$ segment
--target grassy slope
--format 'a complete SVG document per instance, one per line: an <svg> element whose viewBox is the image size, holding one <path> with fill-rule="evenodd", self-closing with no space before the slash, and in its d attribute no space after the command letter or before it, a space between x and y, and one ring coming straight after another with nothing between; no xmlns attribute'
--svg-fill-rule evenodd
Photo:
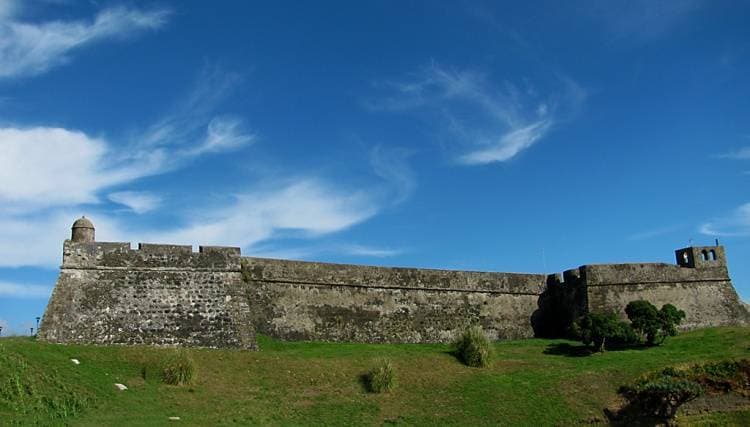
<svg viewBox="0 0 750 427"><path fill-rule="evenodd" d="M261 338L259 352L201 349L189 350L198 365L198 378L193 386L174 387L161 384L156 366L171 350L145 347L109 347L48 345L22 338L0 339L0 420L17 420L23 422L60 423L50 416L76 410L76 402L87 402L84 410L64 419L71 425L168 425L168 416L180 416L182 425L280 424L291 425L327 425L395 423L433 425L549 425L572 424L602 417L602 408L617 400L616 388L644 372L671 365L749 356L750 328L720 328L682 334L659 348L610 352L588 357L570 356L569 342L558 340L534 340L497 342L495 361L489 369L468 368L459 364L444 345L395 345L284 343ZM381 395L366 394L359 378L381 355L392 359L399 382L394 392ZM50 411L48 405L35 406L32 399L13 409L2 396L16 376L23 383L34 387L33 395L53 398L57 409ZM750 411L690 418L690 423L750 424ZM123 393L114 389L113 383L122 382L131 388ZM70 358L80 359L81 365L70 363ZM147 366L145 381L140 373Z"/></svg>

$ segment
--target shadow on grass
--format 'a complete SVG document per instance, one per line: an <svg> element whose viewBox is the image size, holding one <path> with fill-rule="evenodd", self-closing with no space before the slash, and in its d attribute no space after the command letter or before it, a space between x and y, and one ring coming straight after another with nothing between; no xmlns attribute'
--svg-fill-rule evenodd
<svg viewBox="0 0 750 427"><path fill-rule="evenodd" d="M591 347L584 345L574 345L567 343L556 343L554 344L550 344L543 352L544 354L571 357L585 357L597 353ZM607 348L607 352L627 350L644 350L652 348L641 344L635 345L622 345L612 348Z"/></svg>
<svg viewBox="0 0 750 427"><path fill-rule="evenodd" d="M371 392L371 383L369 373L362 373L357 376L358 383L359 383L362 388L363 391L368 393Z"/></svg>
<svg viewBox="0 0 750 427"><path fill-rule="evenodd" d="M583 345L572 345L568 343L554 343L556 344L551 344L542 352L545 354L552 355L556 355L570 357L583 357L591 355L593 352L591 348L587 346Z"/></svg>
<svg viewBox="0 0 750 427"><path fill-rule="evenodd" d="M673 425L670 419L644 415L643 410L641 406L630 403L618 410L612 410L608 408L604 408L604 413L610 426L636 426L649 427Z"/></svg>

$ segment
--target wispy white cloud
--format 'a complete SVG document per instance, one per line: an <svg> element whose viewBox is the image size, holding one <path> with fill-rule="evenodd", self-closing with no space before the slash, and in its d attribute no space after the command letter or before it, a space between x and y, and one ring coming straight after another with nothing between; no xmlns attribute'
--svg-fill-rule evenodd
<svg viewBox="0 0 750 427"><path fill-rule="evenodd" d="M20 8L20 4L15 0L5 0L0 3L0 21L4 21L13 17L17 14Z"/></svg>
<svg viewBox="0 0 750 427"><path fill-rule="evenodd" d="M52 288L48 286L44 286L27 284L23 284L0 281L0 296L15 298L47 298L51 295Z"/></svg>
<svg viewBox="0 0 750 427"><path fill-rule="evenodd" d="M402 249L397 249L357 244L328 244L297 247L276 248L263 246L263 244L252 246L245 255L264 258L287 259L306 260L330 254L353 256L365 258L386 258L400 255L406 252Z"/></svg>
<svg viewBox="0 0 750 427"><path fill-rule="evenodd" d="M4 0L0 9L0 78L25 77L42 73L68 60L70 53L87 45L104 40L131 37L147 30L158 29L166 23L170 12L164 9L142 10L123 7L116 7L100 11L92 21L51 21L40 23L22 22L15 20L18 3L12 0Z"/></svg>
<svg viewBox="0 0 750 427"><path fill-rule="evenodd" d="M627 240L636 241L645 240L673 233L681 229L685 228L685 224L676 224L643 231L635 233L627 237Z"/></svg>
<svg viewBox="0 0 750 427"><path fill-rule="evenodd" d="M499 88L490 81L485 74L469 70L456 71L433 64L413 76L410 80L386 84L396 94L365 103L370 110L401 111L429 111L442 115L441 120L432 120L445 124L444 128L460 142L462 152L457 157L458 161L465 164L483 164L508 161L544 138L558 124L568 119L583 103L587 95L586 91L571 79L564 76L555 76L556 92L545 96L540 95L540 91L527 81L522 88L505 81Z"/></svg>
<svg viewBox="0 0 750 427"><path fill-rule="evenodd" d="M377 212L378 207L364 191L346 192L314 179L305 179L281 187L247 193L235 196L234 202L225 207L215 210L193 213L196 220L178 229L161 232L147 233L147 237L153 241L187 244L208 244L233 245L246 248L270 238L281 232L299 233L303 237L312 237L344 230L369 218Z"/></svg>
<svg viewBox="0 0 750 427"><path fill-rule="evenodd" d="M409 158L413 155L413 151L398 147L386 147L382 145L377 145L371 150L370 157L370 162L373 168L374 173L381 178L387 183L386 190L389 194L389 198L392 204L396 204L401 203L410 197L417 187L417 180L414 172L409 162Z"/></svg>
<svg viewBox="0 0 750 427"><path fill-rule="evenodd" d="M80 132L57 128L0 128L0 150L3 154L0 158L0 200L3 206L0 210L19 209L30 206L35 207L67 203L76 204L95 201L95 191L102 186L110 185L115 182L101 170L101 164L108 150L107 144L102 140L90 137Z"/></svg>
<svg viewBox="0 0 750 427"><path fill-rule="evenodd" d="M247 145L255 141L255 135L243 132L242 127L243 123L241 119L234 117L219 116L212 119L207 126L205 139L202 144L187 151L186 154L193 156L211 152L217 152L231 150Z"/></svg>
<svg viewBox="0 0 750 427"><path fill-rule="evenodd" d="M396 256L402 254L404 250L397 249L383 248L353 244L348 244L350 245L345 245L340 248L342 252L351 255L367 257L383 258Z"/></svg>
<svg viewBox="0 0 750 427"><path fill-rule="evenodd" d="M245 130L241 119L229 116L212 116L212 111L238 79L213 67L210 73L203 71L183 106L165 116L129 143L95 137L78 130L60 128L11 126L0 128L0 203L0 211L19 213L55 206L70 206L99 202L98 193L109 187L126 184L143 177L166 173L184 165L198 156L233 150L252 143L256 137Z"/></svg>
<svg viewBox="0 0 750 427"><path fill-rule="evenodd" d="M743 160L750 160L750 147L742 147L740 149L721 154L716 157L721 158L730 159Z"/></svg>
<svg viewBox="0 0 750 427"><path fill-rule="evenodd" d="M97 236L103 236L109 241L127 241L129 234L125 232L126 227L104 214L98 214L90 208L56 208L15 216L0 213L0 267L11 267L34 266L53 268L59 267L61 260L61 252L62 242L70 237L70 229L73 220L84 214L92 219L96 227Z"/></svg>
<svg viewBox="0 0 750 427"><path fill-rule="evenodd" d="M461 156L460 160L464 163L469 164L485 164L495 162L502 162L511 159L523 150L528 148L544 136L552 125L552 121L540 120L521 128L513 130L503 135L497 144L493 144L486 148L479 149Z"/></svg>
<svg viewBox="0 0 750 427"><path fill-rule="evenodd" d="M152 193L148 192L122 191L109 194L108 196L109 200L127 207L134 212L138 214L146 213L155 209L159 206L162 201L160 197Z"/></svg>
<svg viewBox="0 0 750 427"><path fill-rule="evenodd" d="M0 267L40 266L54 268L60 264L60 246L65 238L69 238L71 222L83 213L94 222L97 232L97 240L108 241L153 242L198 245L229 245L241 247L251 254L255 245L278 236L312 238L345 230L368 219L381 209L380 203L369 191L359 190L348 191L313 178L309 178L261 190L248 191L234 196L231 202L216 208L199 209L183 213L189 221L171 228L148 229L132 227L121 219L108 216L105 211L75 208L57 208L38 213L18 216L0 214Z"/></svg>
<svg viewBox="0 0 750 427"><path fill-rule="evenodd" d="M615 39L640 42L656 39L665 35L689 21L692 16L699 12L706 2L699 0L667 1L633 0L618 0L605 2L593 1L583 3L583 15L588 16L601 24L603 29Z"/></svg>
<svg viewBox="0 0 750 427"><path fill-rule="evenodd" d="M143 131L136 132L131 144L135 151L152 150L166 145L177 146L194 143L197 139L203 139L204 146L213 135L237 135L242 127L242 120L232 116L217 116L213 113L221 103L241 84L243 79L239 74L225 70L221 66L214 64L206 64L199 72L189 92L184 98L178 100L173 108ZM198 146L191 146L183 150L187 153L199 154ZM253 135L248 133L246 142L251 142ZM212 127L210 122L217 120Z"/></svg>
<svg viewBox="0 0 750 427"><path fill-rule="evenodd" d="M727 215L714 219L701 225L698 229L702 234L715 237L723 237L734 236L743 237L750 236L750 202L739 206Z"/></svg>

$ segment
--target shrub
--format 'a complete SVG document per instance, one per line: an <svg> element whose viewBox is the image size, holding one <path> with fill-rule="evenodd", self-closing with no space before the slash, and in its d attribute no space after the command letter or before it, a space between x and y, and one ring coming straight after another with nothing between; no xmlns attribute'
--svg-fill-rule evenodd
<svg viewBox="0 0 750 427"><path fill-rule="evenodd" d="M492 355L492 348L490 340L488 339L480 325L475 325L466 329L454 343L454 350L457 357L465 364L472 367L484 367L489 366Z"/></svg>
<svg viewBox="0 0 750 427"><path fill-rule="evenodd" d="M674 306L670 304L665 304L659 311L654 305L647 301L643 300L632 301L627 305L625 310L633 328L646 337L646 343L651 346L659 344L665 340L667 336L673 336L677 334L676 326L680 323L685 316L684 311L678 309Z"/></svg>
<svg viewBox="0 0 750 427"><path fill-rule="evenodd" d="M395 371L390 360L384 358L378 360L375 367L371 371L366 374L365 379L366 385L369 391L375 393L390 392L395 386Z"/></svg>
<svg viewBox="0 0 750 427"><path fill-rule="evenodd" d="M162 376L164 383L174 385L184 385L189 384L196 379L196 370L195 363L191 357L183 350L178 350L168 357L163 366L162 372Z"/></svg>
<svg viewBox="0 0 750 427"><path fill-rule="evenodd" d="M572 331L576 338L585 344L593 346L596 351L602 352L607 348L629 345L637 341L637 337L631 326L627 323L619 320L618 316L613 313L589 313L578 320L573 326Z"/></svg>
<svg viewBox="0 0 750 427"><path fill-rule="evenodd" d="M669 419L674 417L679 407L703 394L703 390L699 384L691 380L663 375L657 378L645 379L632 386L621 387L620 391L639 412L643 416L652 416Z"/></svg>

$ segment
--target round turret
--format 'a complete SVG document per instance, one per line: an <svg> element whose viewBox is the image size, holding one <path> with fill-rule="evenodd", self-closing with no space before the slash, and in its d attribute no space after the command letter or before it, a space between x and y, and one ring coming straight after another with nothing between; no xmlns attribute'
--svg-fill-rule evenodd
<svg viewBox="0 0 750 427"><path fill-rule="evenodd" d="M95 229L93 223L83 216L81 218L75 221L72 227L72 235L71 240L75 242L95 242Z"/></svg>

